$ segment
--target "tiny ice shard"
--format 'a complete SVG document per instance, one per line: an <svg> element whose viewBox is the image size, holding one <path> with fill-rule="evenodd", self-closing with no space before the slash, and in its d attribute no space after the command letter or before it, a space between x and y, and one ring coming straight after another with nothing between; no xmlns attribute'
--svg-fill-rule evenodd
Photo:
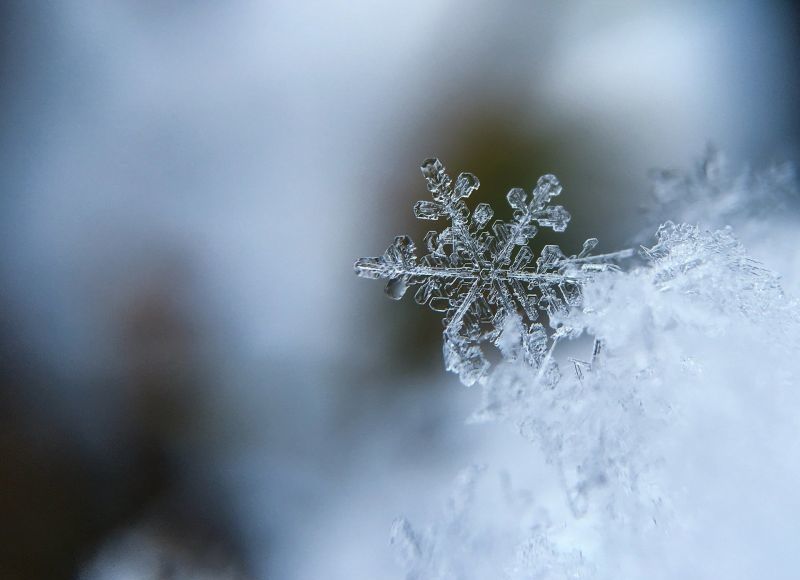
<svg viewBox="0 0 800 580"><path fill-rule="evenodd" d="M439 160L431 157L420 166L433 200L418 201L413 208L418 219L435 220L446 218L451 224L441 232L431 231L424 237L427 254L418 260L414 244L408 236L398 236L382 256L358 259L354 269L360 277L388 279L386 292L393 299L400 299L409 288L416 287L415 301L445 314L443 353L447 369L457 373L464 384L469 385L484 379L490 366L481 348L483 343L503 344L503 351L517 353L532 366L540 367L549 349L543 347L552 339L538 320L540 311L551 315L579 305L582 283L596 272L614 267L613 261L633 255L631 250L595 256L589 254L597 244L597 238L587 239L580 254L566 256L557 245L546 245L534 263L530 243L543 226L563 233L571 216L561 205L550 205L551 199L561 194L562 186L554 175L541 176L530 195L521 188L512 188L506 196L514 211L511 222L496 220L488 227L495 213L487 203L479 203L471 213L464 202L480 185L478 178L469 173L462 173L453 181ZM508 333L502 339L503 329L513 328L519 349L508 346Z"/></svg>

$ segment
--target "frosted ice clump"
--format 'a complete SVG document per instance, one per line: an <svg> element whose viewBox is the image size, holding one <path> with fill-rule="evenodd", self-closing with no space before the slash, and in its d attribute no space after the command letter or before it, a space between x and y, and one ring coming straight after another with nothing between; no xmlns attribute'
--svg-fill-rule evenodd
<svg viewBox="0 0 800 580"><path fill-rule="evenodd" d="M628 500L636 496L640 477L647 472L647 461L639 445L646 435L671 420L670 390L663 383L671 378L677 385L685 383L685 372L697 369L697 341L715 339L736 325L739 331L756 323L763 335L784 336L779 349L791 349L786 325L798 326L797 303L786 300L776 275L748 257L729 229L706 232L695 226L667 222L657 231L655 244L640 251L647 264L628 272L608 272L584 283L582 304L553 318L558 327L569 327L573 337L585 333L595 338L594 347L587 361L569 361L579 372L563 372L553 359L545 373L506 360L500 364L485 383L482 407L473 417L474 421L505 420L516 424L524 436L536 442L559 473L571 511L577 518L586 514L592 490L605 489L628 490ZM675 335L685 332L692 336L676 344ZM643 511L653 517L663 517L649 508ZM605 506L610 510L614 503L606 497Z"/></svg>
<svg viewBox="0 0 800 580"><path fill-rule="evenodd" d="M555 323L596 339L579 373L572 372L574 361L552 358L547 366L534 367L509 357L494 368L483 385L483 402L473 420L511 422L533 444L551 467L567 508L564 513L540 481L530 481L533 490L524 506L486 488L462 501L458 520L448 513L420 532L404 521L403 529L420 549L403 559L409 578L597 579L715 577L757 577L763 551L772 549L758 543L762 531L744 525L731 531L728 515L735 508L737 518L759 526L766 500L794 507L791 488L797 480L791 459L800 439L795 427L800 400L794 387L800 379L800 307L782 292L777 275L750 259L729 228L710 232L693 225L666 223L658 230L654 244L641 249L644 264L627 272L608 270L583 283L581 305L561 312ZM783 520L778 537L793 538L800 528L792 518ZM763 422L783 434L780 442L747 422ZM741 477L760 486L755 491L730 481ZM503 333L519 332L509 321Z"/></svg>
<svg viewBox="0 0 800 580"><path fill-rule="evenodd" d="M796 294L800 292L800 246L797 242L797 218L800 213L800 195L795 166L790 162L774 163L761 168L740 168L728 162L723 154L711 146L691 171L659 170L651 172L652 197L642 224L642 237L646 238L667 218L674 222L697 225L705 229L716 230L731 225L737 237L747 248L748 253L772 269L781 272L783 288Z"/></svg>
<svg viewBox="0 0 800 580"><path fill-rule="evenodd" d="M539 319L542 312L552 319L560 312L575 307L580 303L581 285L597 273L616 268L613 261L633 255L631 250L594 256L590 253L598 243L594 238L586 240L580 253L566 256L557 245L544 245L536 261L530 244L542 226L563 233L570 219L569 213L560 205L550 205L551 200L561 193L562 187L554 175L543 175L530 195L521 188L510 189L506 197L514 211L512 221L496 220L488 227L494 212L488 204L480 203L471 213L464 200L479 187L479 179L470 173L461 173L453 183L441 162L432 158L423 162L421 168L433 201L418 201L414 207L416 218L431 220L446 219L450 224L441 231L430 231L425 237L427 254L417 260L415 244L408 236L398 236L382 256L361 258L354 265L359 277L387 279L386 293L393 299L400 299L409 288L416 287L415 301L444 314L443 351L447 370L456 372L466 386L486 380L490 365L481 348L483 343L509 343L502 336L505 328L512 328L519 348L506 347L507 356L519 357L535 368L547 362L554 343L570 332L565 327L549 333Z"/></svg>
<svg viewBox="0 0 800 580"><path fill-rule="evenodd" d="M407 287L420 286L421 302L445 313L445 352L448 365L468 383L481 381L483 400L471 420L510 422L534 447L534 452L512 465L540 462L522 495L480 486L486 478L475 468L462 474L446 513L422 529L401 518L394 526L392 539L409 579L552 579L794 578L800 565L800 504L797 499L800 398L800 304L786 292L777 273L751 257L726 221L750 233L748 246L759 236L765 249L780 235L788 248L797 246L797 215L785 210L778 233L774 208L758 208L769 200L789 209L796 191L789 168L731 178L713 153L694 175L659 176L663 208L672 207L677 218L695 217L692 223L663 222L651 243L641 248L639 265L622 272L612 261L631 252L588 257L598 240L588 239L580 253L566 258L557 246L543 246L534 264L530 241L540 226L562 231L569 219L565 209L548 205L561 189L554 177L542 178L530 199L522 189L511 189L507 198L515 213L511 223L493 222L490 233L484 229L493 218L490 207L480 204L470 213L462 200L477 187L477 179L463 179L455 193L441 163L432 160L423 167L434 201L418 203L420 216L448 217L449 228L426 235L427 256L417 263L412 242L402 237L381 257L360 259L355 268L363 276L388 279L390 295L398 298ZM565 359L554 349L561 339L589 338L585 356ZM490 372L479 348L487 340L499 349L503 359ZM791 254L771 251L780 273L793 271ZM537 317L545 313L548 331Z"/></svg>
<svg viewBox="0 0 800 580"><path fill-rule="evenodd" d="M559 543L559 529L536 504L531 497L513 488L509 478L490 479L484 467L472 466L463 470L456 478L451 496L439 518L429 527L417 528L405 518L397 518L392 527L391 542L408 580L443 580L501 578L537 579L560 578L589 578L593 568L580 551Z"/></svg>

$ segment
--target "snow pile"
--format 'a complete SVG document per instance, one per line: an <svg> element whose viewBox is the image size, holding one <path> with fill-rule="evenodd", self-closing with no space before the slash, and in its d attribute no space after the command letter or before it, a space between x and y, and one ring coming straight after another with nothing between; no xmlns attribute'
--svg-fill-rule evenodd
<svg viewBox="0 0 800 580"><path fill-rule="evenodd" d="M492 472L502 472L502 464L467 470L457 481L454 497L442 517L424 529L399 519L391 536L410 578L787 578L794 577L800 565L800 472L796 460L799 444L800 305L782 289L778 274L750 258L731 227L711 228L701 225L722 219L768 236L771 211L748 207L772 198L775 208L787 208L795 201L785 171L772 181L752 177L729 180L728 187L708 185L719 181L712 158L702 179L682 178L659 184L662 192L681 190L690 211L683 210L675 193L664 206L678 217L692 213L700 224L664 222L650 246L641 248L641 260L624 271L609 267L579 281L580 298L547 312L550 327L548 357L513 357L515 343L526 340L521 314L506 309L503 330L494 339L506 358L483 379L483 405L472 418L477 421L499 420L514 424L545 460L549 470L500 487L492 485ZM595 339L590 355L581 359L560 356L556 344L586 336ZM717 213L704 220L694 214L700 206ZM716 211L725 199L724 218Z"/></svg>

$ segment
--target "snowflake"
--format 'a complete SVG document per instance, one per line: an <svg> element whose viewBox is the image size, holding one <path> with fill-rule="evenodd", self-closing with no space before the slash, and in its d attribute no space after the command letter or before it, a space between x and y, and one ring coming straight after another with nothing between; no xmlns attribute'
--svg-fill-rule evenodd
<svg viewBox="0 0 800 580"><path fill-rule="evenodd" d="M408 236L398 236L382 256L362 258L355 263L355 272L362 277L389 280L385 290L392 299L400 299L410 287L418 287L414 300L444 314L443 350L447 370L458 373L462 382L468 386L486 378L490 365L482 350L482 343L489 342L501 348L506 359L522 358L526 363L543 370L556 342L571 331L561 325L550 333L538 319L545 313L551 320L580 303L582 283L597 272L616 268L611 261L633 255L631 250L593 256L589 254L599 241L595 238L586 239L579 254L566 256L557 245L544 245L534 265L530 243L542 227L564 232L571 216L561 205L550 205L551 199L561 193L562 187L554 175L541 176L530 196L521 188L512 188L506 196L513 211L512 221L494 220L489 229L494 212L487 203L479 203L471 213L464 200L479 187L479 179L471 173L460 173L454 183L439 159L424 160L421 168L433 201L418 201L414 207L416 218L430 220L447 219L451 224L440 232L430 231L424 236L428 254L417 260L415 244Z"/></svg>

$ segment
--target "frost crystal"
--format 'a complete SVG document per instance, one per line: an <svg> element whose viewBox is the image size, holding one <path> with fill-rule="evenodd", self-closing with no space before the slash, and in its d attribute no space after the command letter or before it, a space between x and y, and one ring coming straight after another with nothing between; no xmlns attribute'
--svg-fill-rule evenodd
<svg viewBox="0 0 800 580"><path fill-rule="evenodd" d="M586 239L579 254L566 256L557 245L544 245L536 261L530 244L542 226L563 233L571 216L561 205L550 205L551 199L561 193L562 188L555 175L543 175L529 196L522 188L512 188L506 196L514 211L512 221L495 220L489 228L494 212L488 204L479 203L471 213L464 200L479 187L479 179L471 173L460 173L454 183L439 159L428 159L420 166L433 199L416 202L414 211L417 218L431 220L445 219L451 224L440 232L430 230L424 238L428 253L418 260L413 241L407 236L398 236L382 256L362 258L355 263L355 272L362 277L389 280L385 290L392 299L400 299L410 287L418 287L414 300L444 314L443 350L447 370L458 373L463 384L470 385L486 378L489 364L481 348L482 343L490 342L502 348L506 357L521 358L533 367L545 367L549 353L558 338L569 334L569 328L559 327L550 335L538 319L544 313L552 320L580 303L582 283L595 273L615 268L613 260L631 256L630 250L595 256L589 254L599 241L595 238Z"/></svg>

